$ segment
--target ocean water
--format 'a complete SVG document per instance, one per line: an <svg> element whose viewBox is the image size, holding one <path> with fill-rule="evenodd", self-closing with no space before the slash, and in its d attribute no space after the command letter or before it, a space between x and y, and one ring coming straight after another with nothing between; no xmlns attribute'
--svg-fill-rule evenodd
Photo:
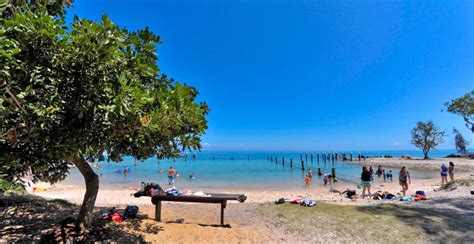
<svg viewBox="0 0 474 244"><path fill-rule="evenodd" d="M331 173L332 163L329 159L326 163L320 159L319 166L316 158L317 152L313 152L313 159L311 163L311 152L199 152L194 159L189 152L188 158L167 159L159 160L152 158L142 161L137 161L130 157L126 157L123 162L117 163L100 162L100 168L94 170L100 175L101 187L139 187L141 182L153 182L158 183L165 187L168 181L166 173L170 166L174 167L180 175L175 185L180 188L197 189L285 189L304 188L304 179L308 169L312 167L314 174L311 187L323 185L322 179L317 176L317 170L320 166L323 173ZM358 183L362 166L346 164L340 160L335 162L336 176L340 180L339 184ZM367 156L390 155L396 157L401 155L422 156L422 152L414 151L370 151L360 153ZM65 181L71 183L82 183L83 179L79 172L73 168ZM437 176L437 172L410 170L413 179ZM455 151L453 150L431 152L430 157L443 157ZM394 180L398 179L398 168L384 168L393 171ZM118 169L122 171L125 167L130 169L129 174L117 173ZM300 154L305 162L305 172L301 168ZM278 162L267 160L270 155L274 159L278 156ZM353 160L357 160L357 153L353 152ZM191 174L195 176L195 181L188 178ZM290 168L290 159L293 159L293 168ZM285 164L282 163L282 158L285 158ZM306 162L306 153L309 157ZM161 174L160 169L164 170Z"/></svg>

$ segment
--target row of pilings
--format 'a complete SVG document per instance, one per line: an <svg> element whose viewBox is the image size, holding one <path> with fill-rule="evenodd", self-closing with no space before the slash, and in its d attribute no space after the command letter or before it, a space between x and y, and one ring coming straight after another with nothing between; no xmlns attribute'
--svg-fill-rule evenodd
<svg viewBox="0 0 474 244"><path fill-rule="evenodd" d="M338 160L343 162L348 161L353 161L353 154L351 153L348 154L344 153L338 154L340 153L324 153L316 153L316 160L318 168L317 172L320 177L322 173L320 165L320 162L326 165L328 162L332 163L332 176L336 179L336 170L335 165ZM311 163L313 165L315 155L312 153L305 153L303 158L303 154L301 152L300 157L300 161L299 159L301 165L300 169L305 172L305 162L308 162L308 156ZM285 157L280 157L271 155L267 157L267 160L271 162L276 164L281 163L284 167L285 163ZM359 153L357 157L358 161L366 160L366 157ZM295 165L292 158L289 158L289 168L293 168Z"/></svg>

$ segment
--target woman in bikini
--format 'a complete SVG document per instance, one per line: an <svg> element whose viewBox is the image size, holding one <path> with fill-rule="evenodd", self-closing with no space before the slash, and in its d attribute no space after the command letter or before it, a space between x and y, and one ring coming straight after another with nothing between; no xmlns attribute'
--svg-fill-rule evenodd
<svg viewBox="0 0 474 244"><path fill-rule="evenodd" d="M407 166L403 166L400 171L399 174L399 183L402 188L403 197L404 196L406 196L406 192L408 189L409 188L408 185L411 184L411 178L409 172L406 167Z"/></svg>

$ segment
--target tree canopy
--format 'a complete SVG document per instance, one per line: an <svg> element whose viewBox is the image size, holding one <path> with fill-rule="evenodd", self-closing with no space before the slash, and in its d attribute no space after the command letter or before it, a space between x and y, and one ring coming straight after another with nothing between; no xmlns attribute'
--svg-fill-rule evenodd
<svg viewBox="0 0 474 244"><path fill-rule="evenodd" d="M28 174L36 181L40 180L53 183L64 179L72 161L85 177L87 191L80 218L87 223L87 215L93 209L84 210L86 202L93 207L98 186L98 179L85 160L103 160L103 151L107 152L107 160L118 162L127 154L141 160L155 155L161 158L176 155L180 150L200 149L200 137L208 127L205 116L208 112L207 104L196 102L198 91L194 88L177 82L161 73L157 64L157 46L162 40L147 28L136 31L129 31L116 25L105 15L99 22L76 17L69 26L65 23L63 6L68 5L70 1L52 1L55 5L37 3L40 1L13 1L6 7L0 20L0 148L1 172L12 180Z"/></svg>
<svg viewBox="0 0 474 244"><path fill-rule="evenodd" d="M417 147L423 150L424 155L424 159L429 159L428 155L430 150L436 148L440 144L444 142L444 138L446 134L445 131L441 131L432 121L422 122L424 121L418 121L416 127L411 130L412 138L411 143Z"/></svg>
<svg viewBox="0 0 474 244"><path fill-rule="evenodd" d="M455 99L450 102L446 103L445 106L447 106L447 110L452 113L462 116L465 122L467 128L473 133L474 133L474 90L470 91L472 92L466 94L462 97Z"/></svg>
<svg viewBox="0 0 474 244"><path fill-rule="evenodd" d="M469 143L456 128L453 128L453 132L455 136L455 144L456 150L460 153L465 154L468 152L467 148L469 144Z"/></svg>

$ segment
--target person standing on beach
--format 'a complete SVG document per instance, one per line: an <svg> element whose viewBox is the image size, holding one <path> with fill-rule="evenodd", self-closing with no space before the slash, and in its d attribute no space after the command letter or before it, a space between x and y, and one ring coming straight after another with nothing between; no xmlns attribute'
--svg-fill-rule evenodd
<svg viewBox="0 0 474 244"><path fill-rule="evenodd" d="M387 180L390 180L390 182L393 182L393 175L392 170L389 170L387 174Z"/></svg>
<svg viewBox="0 0 474 244"><path fill-rule="evenodd" d="M371 185L372 175L370 171L368 170L366 166L364 166L361 175L361 182L363 190L362 195L363 199L365 196L366 189L368 192L370 198L371 195L371 189L370 191Z"/></svg>
<svg viewBox="0 0 474 244"><path fill-rule="evenodd" d="M448 182L447 175L448 177L448 168L445 163L446 162L442 162L440 172L442 181L442 185Z"/></svg>
<svg viewBox="0 0 474 244"><path fill-rule="evenodd" d="M305 178L305 187L309 187L311 180L311 178L309 174L307 174Z"/></svg>
<svg viewBox="0 0 474 244"><path fill-rule="evenodd" d="M382 173L383 175L383 170L381 165L379 165L377 170L376 173L379 179L380 177L381 179Z"/></svg>
<svg viewBox="0 0 474 244"><path fill-rule="evenodd" d="M454 179L454 164L453 162L449 162L449 166L448 171L450 178L451 181L455 180Z"/></svg>
<svg viewBox="0 0 474 244"><path fill-rule="evenodd" d="M371 167L370 165L369 170L371 176L371 180L374 180L374 175L373 177L374 173L374 170L372 166Z"/></svg>
<svg viewBox="0 0 474 244"><path fill-rule="evenodd" d="M170 185L174 185L174 179L176 175L176 171L175 170L171 165L168 171L169 186Z"/></svg>
<svg viewBox="0 0 474 244"><path fill-rule="evenodd" d="M407 166L403 166L400 171L399 174L399 183L401 187L402 185L402 190L403 196L406 196L406 192L408 189L409 188L408 185L411 184L411 178L409 172L406 167Z"/></svg>

